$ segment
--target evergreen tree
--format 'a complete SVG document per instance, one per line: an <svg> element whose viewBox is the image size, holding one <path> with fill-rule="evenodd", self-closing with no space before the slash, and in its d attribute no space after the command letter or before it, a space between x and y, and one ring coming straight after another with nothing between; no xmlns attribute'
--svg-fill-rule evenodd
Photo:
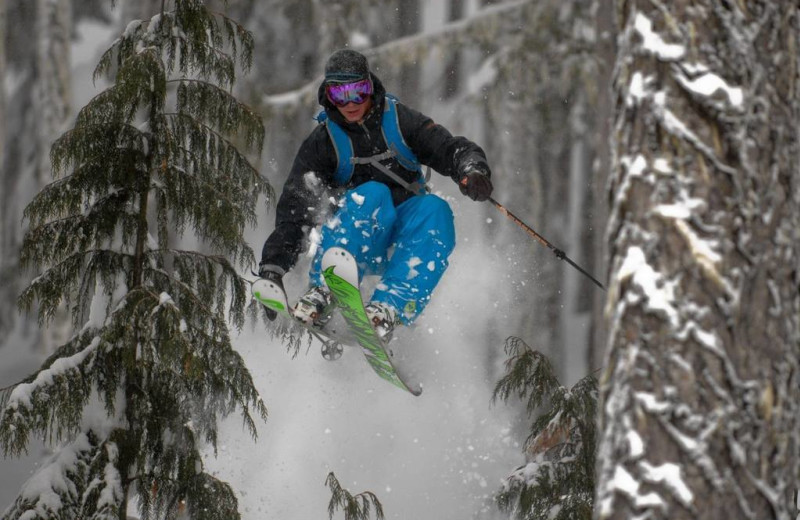
<svg viewBox="0 0 800 520"><path fill-rule="evenodd" d="M24 211L31 227L24 241L21 262L40 273L19 298L21 307L28 310L37 301L40 323L46 323L63 303L69 308L76 333L45 362L39 371L0 395L0 446L6 456L24 452L31 434L63 445L27 484L2 519L126 519L128 497L136 496L141 518L174 518L181 510L194 519L238 519L237 501L230 486L204 472L200 451L205 442L216 448L218 418L238 409L251 435L256 436L256 419L267 413L241 357L232 349L227 323L242 326L248 299L247 283L234 269L253 263L253 252L242 239L244 225L255 222L257 199L271 189L242 152L260 152L264 132L260 118L231 95L237 68L249 69L253 39L247 30L223 14L210 11L202 0L162 2L162 12L149 20L132 22L101 59L94 76L108 75L112 85L90 101L78 114L74 127L53 143L51 158L57 180L45 187ZM215 254L182 250L171 245L188 230L207 244Z"/></svg>
<svg viewBox="0 0 800 520"><path fill-rule="evenodd" d="M512 519L527 520L562 520L590 519L592 514L594 487L594 469L596 454L597 381L592 375L586 376L569 389L561 385L549 360L542 354L532 349L519 338L511 337L506 342L506 374L496 385L492 399L505 401L514 396L526 401L526 407L529 415L537 414L525 444L527 464L516 469L505 480L502 488L495 498L501 510L509 513Z"/></svg>

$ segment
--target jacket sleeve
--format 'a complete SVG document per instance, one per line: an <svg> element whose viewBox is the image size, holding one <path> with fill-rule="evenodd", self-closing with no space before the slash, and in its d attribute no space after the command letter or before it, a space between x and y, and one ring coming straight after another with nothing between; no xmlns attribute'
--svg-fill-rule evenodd
<svg viewBox="0 0 800 520"><path fill-rule="evenodd" d="M320 124L302 144L294 160L292 167L277 204L275 228L266 241L262 250L261 264L276 265L287 271L294 266L303 247L308 229L316 224L315 219L323 211L321 205L326 204L325 191L331 187L332 173L335 169L335 160L333 148L328 139L324 127Z"/></svg>
<svg viewBox="0 0 800 520"><path fill-rule="evenodd" d="M398 116L403 137L422 164L428 165L441 174L450 177L457 183L468 171L479 171L488 176L492 175L484 152L480 146L466 138L461 136L454 136L445 128L423 114L398 102Z"/></svg>

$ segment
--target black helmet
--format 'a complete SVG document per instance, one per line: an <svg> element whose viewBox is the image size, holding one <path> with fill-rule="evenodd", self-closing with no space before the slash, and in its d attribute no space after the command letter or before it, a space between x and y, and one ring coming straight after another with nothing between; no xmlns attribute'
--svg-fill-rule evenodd
<svg viewBox="0 0 800 520"><path fill-rule="evenodd" d="M341 49L334 52L329 58L324 68L325 78L324 83L347 83L370 78L368 61L366 57L359 52L349 49Z"/></svg>

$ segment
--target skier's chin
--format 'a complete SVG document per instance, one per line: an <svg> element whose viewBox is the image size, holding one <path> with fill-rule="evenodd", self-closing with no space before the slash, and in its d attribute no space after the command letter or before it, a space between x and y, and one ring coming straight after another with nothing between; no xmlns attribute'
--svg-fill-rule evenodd
<svg viewBox="0 0 800 520"><path fill-rule="evenodd" d="M363 104L348 103L345 107L338 107L339 111L346 120L351 123L357 123L363 120L371 105L370 100L366 100Z"/></svg>
<svg viewBox="0 0 800 520"><path fill-rule="evenodd" d="M343 111L344 116L348 122L355 123L361 121L363 115L361 109L351 112Z"/></svg>

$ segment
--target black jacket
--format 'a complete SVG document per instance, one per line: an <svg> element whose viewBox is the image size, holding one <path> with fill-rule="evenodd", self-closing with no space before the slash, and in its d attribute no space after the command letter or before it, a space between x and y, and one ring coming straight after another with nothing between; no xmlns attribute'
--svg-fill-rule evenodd
<svg viewBox="0 0 800 520"><path fill-rule="evenodd" d="M337 185L333 178L337 163L335 150L324 125L320 123L301 145L277 205L276 227L264 244L261 263L278 266L288 271L295 263L304 245L304 239L309 229L317 224L317 216L329 206L329 197L326 192L352 188L371 180L382 182L391 188L394 204L398 205L412 196L407 190L371 165L356 164L351 179L346 186ZM398 102L397 107L401 133L405 141L423 165L427 165L443 175L451 177L457 182L468 171L476 170L491 175L484 152L478 145L463 137L453 137L449 131L426 116ZM319 102L324 107L328 117L340 125L351 137L355 157L367 157L387 151L387 146L382 136L381 121L385 99L385 90L378 78L372 75L374 85L373 106L362 123L349 123L327 99L322 84L318 93ZM403 168L396 160L392 159L384 163L393 171L409 182L416 180L416 174Z"/></svg>

